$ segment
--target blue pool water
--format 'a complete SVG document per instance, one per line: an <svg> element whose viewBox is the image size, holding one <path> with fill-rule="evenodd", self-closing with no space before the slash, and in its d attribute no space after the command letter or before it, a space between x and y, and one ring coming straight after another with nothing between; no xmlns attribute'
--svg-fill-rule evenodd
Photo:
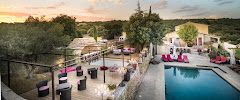
<svg viewBox="0 0 240 100"><path fill-rule="evenodd" d="M170 66L165 66L165 74L166 96L166 100L240 100L240 92L238 91L219 76L214 72L212 70L208 70L193 68L176 67Z"/></svg>

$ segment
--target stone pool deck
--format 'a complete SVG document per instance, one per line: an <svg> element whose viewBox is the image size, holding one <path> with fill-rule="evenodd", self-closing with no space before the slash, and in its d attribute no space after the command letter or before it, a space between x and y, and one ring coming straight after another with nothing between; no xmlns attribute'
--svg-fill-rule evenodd
<svg viewBox="0 0 240 100"><path fill-rule="evenodd" d="M198 55L199 54L195 51L193 51L192 54L186 53L182 54L185 55L187 55L190 63L169 62L163 62L161 59L161 55L158 55L154 57L155 60L160 61L161 61L161 63L157 65L149 65L149 67L144 77L136 95L134 99L135 100L165 100L165 82L164 67L165 65L174 66L194 67L198 67L196 65L208 66L212 66L217 67L226 72L227 73L221 73L215 70L214 71L220 76L227 81L233 86L240 91L240 75L233 71L227 67L230 64L221 64L221 65L213 63L210 63L210 59L206 57Z"/></svg>

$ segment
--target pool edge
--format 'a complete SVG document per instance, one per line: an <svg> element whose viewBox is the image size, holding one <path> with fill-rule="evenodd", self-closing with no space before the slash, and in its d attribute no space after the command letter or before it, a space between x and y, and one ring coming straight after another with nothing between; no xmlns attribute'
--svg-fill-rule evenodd
<svg viewBox="0 0 240 100"><path fill-rule="evenodd" d="M233 87L238 91L240 92L240 87L239 87L233 82L231 80L224 76L224 74L228 74L226 73L221 73L217 71L212 67L205 67L193 66L189 66L183 65L185 66L175 65L167 64L163 64L164 66L163 68L165 69L165 66L172 66L180 67L191 68L195 68L204 69L211 70L223 79L229 84ZM165 83L165 71L163 72L164 74L164 85ZM222 70L225 72L227 71ZM220 69L219 66L218 68ZM165 89L164 92L165 94ZM164 86L165 88L165 85Z"/></svg>

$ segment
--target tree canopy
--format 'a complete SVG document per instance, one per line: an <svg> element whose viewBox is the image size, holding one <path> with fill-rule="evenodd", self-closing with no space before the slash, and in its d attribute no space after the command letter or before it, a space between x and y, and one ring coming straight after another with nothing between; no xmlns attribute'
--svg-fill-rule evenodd
<svg viewBox="0 0 240 100"><path fill-rule="evenodd" d="M109 21L102 24L104 25L102 25L107 31L104 35L103 33L104 38L109 39L114 39L114 36L120 36L123 30L122 27L124 22L123 21L113 20L111 21Z"/></svg>
<svg viewBox="0 0 240 100"><path fill-rule="evenodd" d="M73 38L77 37L76 32L76 18L75 17L71 17L67 15L61 14L55 18L53 18L52 22L54 22L62 24L64 27L64 31L62 32L66 35L68 35L72 38L70 39L75 39Z"/></svg>
<svg viewBox="0 0 240 100"><path fill-rule="evenodd" d="M181 26L180 27L179 31L177 31L177 33L182 40L189 45L193 44L195 41L198 35L198 31L196 27L194 25L190 24L185 24Z"/></svg>
<svg viewBox="0 0 240 100"><path fill-rule="evenodd" d="M45 22L37 21L35 20L39 18L34 18L30 16L24 24L0 24L0 57L6 57L9 59L19 60L23 61L32 62L37 62L35 58L37 54L49 52L55 48L65 46L69 44L70 42L70 36L64 34L64 28L62 24L50 22ZM31 79L35 66L25 65L26 69L27 70L29 74L27 78ZM55 61L55 59L47 59L48 61L47 62Z"/></svg>
<svg viewBox="0 0 240 100"><path fill-rule="evenodd" d="M159 17L159 15L155 13L151 13L151 11L148 12L150 13L143 13L143 12L140 7L140 3L138 3L138 6L135 13L130 17L129 22L126 23L123 28L124 28L124 30L127 34L127 41L139 51L140 50L147 44L151 42L155 45L159 45L162 43L162 39L164 35L163 33L163 29L161 21L163 20Z"/></svg>

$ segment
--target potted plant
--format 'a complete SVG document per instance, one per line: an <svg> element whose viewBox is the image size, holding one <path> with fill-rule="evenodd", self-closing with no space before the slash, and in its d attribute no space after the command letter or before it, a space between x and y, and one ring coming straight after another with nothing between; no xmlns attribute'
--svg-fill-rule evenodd
<svg viewBox="0 0 240 100"><path fill-rule="evenodd" d="M113 90L116 89L116 84L108 84L108 88L109 90Z"/></svg>

